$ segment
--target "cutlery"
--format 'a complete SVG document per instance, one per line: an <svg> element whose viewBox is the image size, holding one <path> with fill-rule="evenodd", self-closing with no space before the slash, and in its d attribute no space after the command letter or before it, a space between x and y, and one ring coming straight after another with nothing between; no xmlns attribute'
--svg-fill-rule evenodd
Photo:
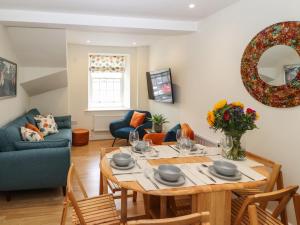
<svg viewBox="0 0 300 225"><path fill-rule="evenodd" d="M182 171L181 170L182 175L188 179L189 181L195 185L197 185L191 178L186 175L186 173L185 173ZM183 169L185 169L183 168L188 169L188 166L186 165L182 165L181 168Z"/></svg>
<svg viewBox="0 0 300 225"><path fill-rule="evenodd" d="M135 159L135 163L139 169L142 169L142 167L138 164L137 159Z"/></svg>
<svg viewBox="0 0 300 225"><path fill-rule="evenodd" d="M133 174L137 174L142 172L126 172L122 173L120 172L118 173L113 173L113 175L122 175Z"/></svg>
<svg viewBox="0 0 300 225"><path fill-rule="evenodd" d="M151 178L149 174L145 171L144 170L144 174L147 179L154 185L156 189L159 189L159 187Z"/></svg>
<svg viewBox="0 0 300 225"><path fill-rule="evenodd" d="M174 147L170 145L167 145L178 153L180 153L179 150Z"/></svg>
<svg viewBox="0 0 300 225"><path fill-rule="evenodd" d="M255 181L255 179L240 171L239 171L241 174L250 179L253 181Z"/></svg>
<svg viewBox="0 0 300 225"><path fill-rule="evenodd" d="M199 168L198 167L198 172L199 172L209 178L212 182L216 183L216 180L210 176L208 175Z"/></svg>

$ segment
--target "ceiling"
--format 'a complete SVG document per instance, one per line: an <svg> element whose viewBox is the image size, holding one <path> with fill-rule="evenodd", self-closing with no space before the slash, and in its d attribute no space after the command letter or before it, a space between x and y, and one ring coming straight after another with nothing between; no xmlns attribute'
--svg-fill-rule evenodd
<svg viewBox="0 0 300 225"><path fill-rule="evenodd" d="M178 20L182 20L197 21L218 11L238 1L239 0L53 0L49 1L41 0L0 0L0 9L31 10L53 12L76 13L86 14L126 16L133 17L154 18ZM191 9L187 6L192 3L195 4L195 8Z"/></svg>

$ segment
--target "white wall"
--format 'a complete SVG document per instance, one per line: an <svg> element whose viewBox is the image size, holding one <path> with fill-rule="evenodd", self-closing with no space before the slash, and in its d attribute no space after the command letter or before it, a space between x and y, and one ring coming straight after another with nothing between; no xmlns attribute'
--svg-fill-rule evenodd
<svg viewBox="0 0 300 225"><path fill-rule="evenodd" d="M36 108L43 114L47 114L51 113L56 116L65 115L69 113L68 102L68 87L62 88L51 91L46 92L41 94L29 97L29 102L28 109ZM22 78L21 83L40 78L41 77L61 71L67 69L63 67L23 67L25 66L19 68L20 73L22 73Z"/></svg>
<svg viewBox="0 0 300 225"><path fill-rule="evenodd" d="M170 105L150 102L150 108L152 112L160 112L166 114L168 119L172 121L171 125L179 121L190 123L197 133L218 142L219 135L214 133L208 126L206 119L206 114L218 100L225 98L231 101L242 101L245 105L256 109L261 117L258 123L259 129L247 133L246 138L247 146L249 150L283 164L285 184L300 184L299 167L300 150L299 152L300 114L300 107L285 109L274 108L266 106L252 98L243 86L240 73L240 63L243 52L250 40L260 31L271 24L282 21L295 20L300 20L299 10L300 4L299 0L281 0L276 1L270 0L241 0L241 1L203 20L199 25L200 32L194 34L177 37L169 37L151 46L150 51L150 66L151 70L168 67L172 68L178 98L176 105Z"/></svg>
<svg viewBox="0 0 300 225"><path fill-rule="evenodd" d="M115 47L93 46L70 44L68 47L68 66L69 88L69 99L68 101L72 118L74 122L74 127L81 127L89 129L93 129L93 119L94 115L124 115L126 111L100 111L94 112L87 111L88 107L88 53L118 53L129 54L131 66L130 70L131 100L131 108L148 109L148 101L146 95L140 93L148 89L142 90L141 89L146 87L146 76L145 74L148 68L148 48L144 47ZM93 133L91 138L107 138L111 137L107 131L103 133Z"/></svg>
<svg viewBox="0 0 300 225"><path fill-rule="evenodd" d="M20 81L22 78L22 74L19 70L17 77L17 97L10 98L4 99L0 99L0 126L3 125L11 120L15 119L18 116L22 114L26 111L28 102L28 98L22 87L20 85ZM0 57L7 59L14 62L18 63L16 56L12 48L11 43L8 36L6 28L4 28L1 24L0 26Z"/></svg>

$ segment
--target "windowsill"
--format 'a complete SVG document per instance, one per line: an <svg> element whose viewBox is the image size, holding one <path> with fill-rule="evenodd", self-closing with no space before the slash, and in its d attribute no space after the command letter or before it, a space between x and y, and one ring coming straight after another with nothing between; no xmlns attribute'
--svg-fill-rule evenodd
<svg viewBox="0 0 300 225"><path fill-rule="evenodd" d="M120 107L116 108L90 108L83 111L88 112L92 112L107 111L122 111L131 110L131 108L123 107Z"/></svg>

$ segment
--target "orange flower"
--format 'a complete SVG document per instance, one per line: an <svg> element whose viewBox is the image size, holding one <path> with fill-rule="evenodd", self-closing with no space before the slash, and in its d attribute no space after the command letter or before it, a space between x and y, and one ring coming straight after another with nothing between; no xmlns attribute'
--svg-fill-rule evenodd
<svg viewBox="0 0 300 225"><path fill-rule="evenodd" d="M213 112L211 111L209 111L207 115L207 121L211 127L212 125L213 127L215 120L215 116Z"/></svg>

